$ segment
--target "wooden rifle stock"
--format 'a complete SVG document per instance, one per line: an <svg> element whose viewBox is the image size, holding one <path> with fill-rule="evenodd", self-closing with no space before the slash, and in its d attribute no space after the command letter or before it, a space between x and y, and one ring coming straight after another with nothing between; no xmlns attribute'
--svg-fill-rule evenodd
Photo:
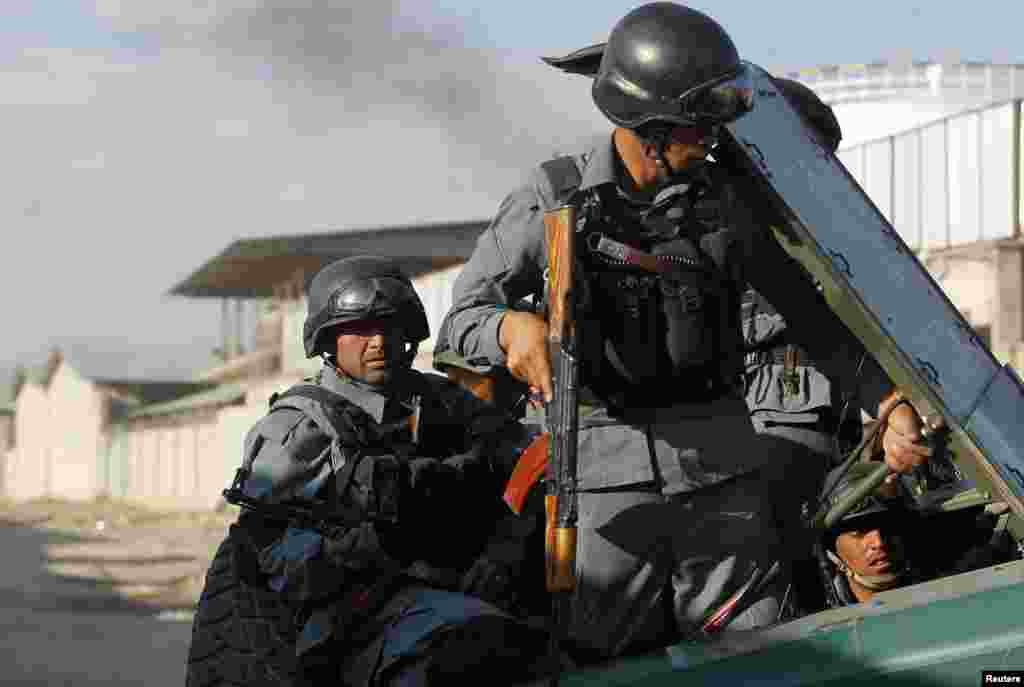
<svg viewBox="0 0 1024 687"><path fill-rule="evenodd" d="M578 375L575 278L575 240L576 212L573 206L565 205L546 212L544 220L548 259L547 292L548 324L548 342L552 371L553 398L546 410L550 449L548 490L545 498L546 522L546 578L548 591L552 593L571 592L575 587L577 501L576 490L578 416Z"/></svg>
<svg viewBox="0 0 1024 687"><path fill-rule="evenodd" d="M571 595L576 586L577 502L578 366L577 354L575 249L576 210L570 204L545 212L544 222L548 261L546 302L548 327L548 346L552 372L552 399L547 405L545 412L549 440L548 479L545 501L546 520L545 537L546 584L552 600L550 647L552 667L549 683L553 687L558 684L561 670L560 643L565 634L570 612Z"/></svg>

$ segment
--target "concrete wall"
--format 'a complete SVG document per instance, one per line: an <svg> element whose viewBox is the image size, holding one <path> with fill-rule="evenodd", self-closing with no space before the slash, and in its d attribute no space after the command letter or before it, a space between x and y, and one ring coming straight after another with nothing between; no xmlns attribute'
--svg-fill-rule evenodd
<svg viewBox="0 0 1024 687"><path fill-rule="evenodd" d="M116 429L116 437L112 442L109 477L106 489L113 496L141 503L150 507L189 510L203 510L211 508L220 492L226 485L217 466L222 451L219 444L218 409L130 420Z"/></svg>
<svg viewBox="0 0 1024 687"><path fill-rule="evenodd" d="M267 411L269 394L286 389L301 380L301 374L294 373L252 380L241 403L154 417L141 417L130 419L113 428L106 489L112 495L155 508L190 510L207 510L217 507L222 501L221 491L228 487L242 461L244 440L249 430Z"/></svg>
<svg viewBox="0 0 1024 687"><path fill-rule="evenodd" d="M924 257L924 262L933 277L956 307L975 328L990 328L994 318L997 271L994 259L994 250L982 256L955 256L933 255Z"/></svg>

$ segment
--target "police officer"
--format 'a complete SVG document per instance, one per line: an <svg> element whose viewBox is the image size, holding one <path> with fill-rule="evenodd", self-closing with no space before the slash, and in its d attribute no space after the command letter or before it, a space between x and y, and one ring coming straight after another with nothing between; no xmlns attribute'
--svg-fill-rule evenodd
<svg viewBox="0 0 1024 687"><path fill-rule="evenodd" d="M244 508L209 572L193 632L187 684L278 684L413 685L446 684L455 679L496 673L511 681L524 675L520 652L539 652L543 643L482 595L500 604L513 571L487 556L502 478L479 442L494 426L493 413L462 389L438 375L424 375L410 368L419 343L430 335L424 309L411 283L392 260L364 255L328 264L311 280L303 339L307 357L321 356L325 363L316 377L272 398L270 412L251 429L245 440L243 465L228 496Z"/></svg>
<svg viewBox="0 0 1024 687"><path fill-rule="evenodd" d="M821 565L827 579L827 595L830 605L845 605L870 600L876 593L920 581L921 573L909 564L904 537L913 517L903 506L903 502L898 497L898 483L889 482L865 499L822 536ZM847 471L836 475L835 484L828 489L829 495L828 501L832 506L846 497L857 484L874 470L875 466L868 463L856 463Z"/></svg>
<svg viewBox="0 0 1024 687"><path fill-rule="evenodd" d="M913 499L902 480L888 481L867 497L831 528L822 533L818 554L820 569L824 577L827 603L832 606L842 606L871 600L878 593L943 576L963 573L1021 558L1013 539L999 523L1001 505L993 509L977 507L923 517L912 505ZM825 481L825 503L832 507L847 497L860 481L872 473L876 465L856 462L847 472L838 467Z"/></svg>
<svg viewBox="0 0 1024 687"><path fill-rule="evenodd" d="M774 241L764 220L745 199L752 195L725 164L708 163L718 125L741 112L744 97L727 81L744 71L736 49L726 32L711 17L675 3L655 2L631 11L613 28L591 90L596 106L616 127L612 134L587 144L581 154L546 162L503 202L454 286L453 305L444 325L454 350L474 363L502 364L550 401L552 389L544 320L536 314L509 309L522 296L543 296L547 264L542 214L565 201L576 204L582 221L577 233L583 273L578 323L586 410L580 416L578 578L568 635L579 646L608 656L689 636L713 608L779 555L779 541L759 476L756 437L737 383L742 367L741 293L749 282L793 322L799 342L815 338L814 358L875 405L889 392L889 383L871 360L858 375L854 363L864 351ZM782 578L727 627L748 628L777 620ZM928 452L901 436L885 432L886 461L899 471L924 460ZM624 250L645 252L666 268L655 274L615 258ZM709 197L725 210L722 220L708 228L696 215Z"/></svg>

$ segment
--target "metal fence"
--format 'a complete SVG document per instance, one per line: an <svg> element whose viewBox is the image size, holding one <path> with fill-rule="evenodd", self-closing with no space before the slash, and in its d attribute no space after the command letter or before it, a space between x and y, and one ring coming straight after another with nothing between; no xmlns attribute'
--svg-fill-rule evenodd
<svg viewBox="0 0 1024 687"><path fill-rule="evenodd" d="M1017 99L953 115L910 130L843 149L837 155L907 243L914 249L935 249L978 241L1019 236L1022 219L1021 100Z"/></svg>

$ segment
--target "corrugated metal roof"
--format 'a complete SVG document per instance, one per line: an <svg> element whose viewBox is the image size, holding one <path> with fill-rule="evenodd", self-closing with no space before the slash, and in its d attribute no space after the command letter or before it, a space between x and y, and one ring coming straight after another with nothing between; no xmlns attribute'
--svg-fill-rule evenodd
<svg viewBox="0 0 1024 687"><path fill-rule="evenodd" d="M227 405L243 399L246 393L245 387L238 384L225 384L216 387L161 403L156 403L136 408L125 415L127 419L161 416L203 408Z"/></svg>
<svg viewBox="0 0 1024 687"><path fill-rule="evenodd" d="M472 252L476 239L488 224L487 220L377 228L293 236L284 236L238 240L170 290L169 294L193 297L242 298L272 297L274 286L287 282L300 272L309 279L323 266L337 259L362 254L374 254L397 259L410 276L451 266L467 259Z"/></svg>

